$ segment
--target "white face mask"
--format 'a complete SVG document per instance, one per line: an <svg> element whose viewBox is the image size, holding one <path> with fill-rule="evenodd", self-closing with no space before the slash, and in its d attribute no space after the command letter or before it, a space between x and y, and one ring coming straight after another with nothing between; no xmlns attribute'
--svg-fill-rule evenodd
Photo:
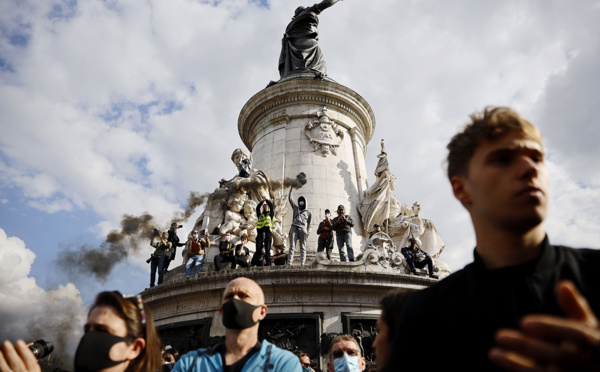
<svg viewBox="0 0 600 372"><path fill-rule="evenodd" d="M330 214L328 213L329 214L325 214L326 219L327 218L330 218Z"/></svg>
<svg viewBox="0 0 600 372"><path fill-rule="evenodd" d="M193 234L192 237L196 239L198 238L198 234Z"/></svg>
<svg viewBox="0 0 600 372"><path fill-rule="evenodd" d="M359 372L359 365L358 356L350 356L345 352L342 357L334 360L334 368L335 372Z"/></svg>
<svg viewBox="0 0 600 372"><path fill-rule="evenodd" d="M231 237L230 236L226 236L226 241L230 241Z"/></svg>

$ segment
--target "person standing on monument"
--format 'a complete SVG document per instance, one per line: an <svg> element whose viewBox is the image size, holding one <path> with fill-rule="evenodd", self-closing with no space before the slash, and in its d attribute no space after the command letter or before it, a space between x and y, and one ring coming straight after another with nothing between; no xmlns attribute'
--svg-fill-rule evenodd
<svg viewBox="0 0 600 372"><path fill-rule="evenodd" d="M169 256L165 258L164 272L167 272L171 261L173 261L176 256L177 247L185 246L185 243L180 243L180 239L177 235L177 229L183 227L182 225L179 225L174 221L168 231L168 241L172 243L172 248Z"/></svg>
<svg viewBox="0 0 600 372"><path fill-rule="evenodd" d="M331 214L329 209L325 209L325 218L319 225L317 232L318 236L319 234L317 252L321 252L325 250L328 261L331 259L331 253L333 245L333 232L332 223L330 218Z"/></svg>
<svg viewBox="0 0 600 372"><path fill-rule="evenodd" d="M259 324L267 315L264 292L258 284L252 280L244 277L239 277L229 282L224 292L220 309L220 313L225 330L225 342L209 348L194 350L182 356L173 369L174 372L206 372L239 371L298 372L302 371L298 357L289 351L277 347L266 340L259 341L258 336Z"/></svg>
<svg viewBox="0 0 600 372"><path fill-rule="evenodd" d="M340 0L324 0L319 3L309 7L305 7L301 6L296 9L292 19L286 28L282 41L282 47L280 55L278 68L281 78L295 73L308 72L313 72L317 78L323 78L326 73L326 63L318 44L318 25L319 21L318 16L322 11L332 6Z"/></svg>
<svg viewBox="0 0 600 372"><path fill-rule="evenodd" d="M262 261L270 264L270 255L272 240L272 230L275 208L272 202L263 196L261 202L256 206L256 211L258 218L257 226L256 249L255 255L263 249L263 243L264 245L264 254L262 257Z"/></svg>
<svg viewBox="0 0 600 372"><path fill-rule="evenodd" d="M311 223L312 213L307 209L306 200L302 195L298 199L298 204L295 204L292 198L293 185L288 195L289 202L293 210L293 214L292 225L290 229L289 236L290 249L289 250L288 265L292 265L294 256L294 249L297 240L299 244L301 260L301 265L305 265L306 255L306 241L310 233L311 227Z"/></svg>
<svg viewBox="0 0 600 372"><path fill-rule="evenodd" d="M333 219L332 224L333 230L336 231L336 239L340 257L341 262L346 262L346 257L343 249L345 243L346 247L349 261L352 262L355 260L352 245L352 235L351 230L354 225L353 220L351 216L345 214L345 208L343 205L339 205L337 211L338 216Z"/></svg>
<svg viewBox="0 0 600 372"><path fill-rule="evenodd" d="M156 273L158 270L158 280L157 284L163 284L164 266L168 256L170 255L172 248L172 243L168 241L168 233L169 232L165 231L153 236L151 242L151 246L156 249L152 255L151 259L150 288L155 286ZM155 241L157 237L161 240L159 242Z"/></svg>
<svg viewBox="0 0 600 372"><path fill-rule="evenodd" d="M199 238L198 230L194 229L192 232L191 236L186 243L186 250L185 248L186 256L184 261L185 263L185 268L186 278L190 278L191 274L191 269L194 265L194 276L199 274L200 267L204 261L205 257L205 251L210 245L209 235L206 229L204 238Z"/></svg>
<svg viewBox="0 0 600 372"><path fill-rule="evenodd" d="M422 360L428 360L428 370L511 371L600 371L600 323L597 317L600 312L600 250L580 249L551 245L543 225L548 210L549 184L541 135L538 129L513 110L502 107L488 107L482 112L471 115L471 122L459 133L454 136L448 145L448 175L454 195L470 215L475 232L474 262L430 287L412 294L401 313L395 335L390 370L414 370L423 368Z"/></svg>

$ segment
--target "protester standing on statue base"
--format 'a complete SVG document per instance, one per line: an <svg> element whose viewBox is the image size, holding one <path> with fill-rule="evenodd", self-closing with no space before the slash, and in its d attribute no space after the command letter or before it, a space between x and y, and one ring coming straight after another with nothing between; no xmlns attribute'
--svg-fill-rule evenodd
<svg viewBox="0 0 600 372"><path fill-rule="evenodd" d="M352 246L352 227L355 225L351 216L345 214L345 208L343 205L339 205L337 211L338 216L333 219L332 224L333 230L336 231L336 240L339 252L341 262L346 262L346 257L343 249L345 243L348 255L349 262L353 262L355 259L354 254Z"/></svg>

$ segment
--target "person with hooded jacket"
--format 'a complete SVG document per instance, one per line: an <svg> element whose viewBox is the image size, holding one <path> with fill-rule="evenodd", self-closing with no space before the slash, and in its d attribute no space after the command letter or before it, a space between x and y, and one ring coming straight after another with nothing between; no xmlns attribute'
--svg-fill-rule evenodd
<svg viewBox="0 0 600 372"><path fill-rule="evenodd" d="M298 199L298 204L295 204L292 198L293 187L291 187L288 198L293 210L293 214L292 225L289 234L289 242L290 244L288 260L288 265L292 265L296 240L299 242L301 261L301 265L305 265L306 255L306 241L310 233L312 213L307 209L306 200L302 195Z"/></svg>

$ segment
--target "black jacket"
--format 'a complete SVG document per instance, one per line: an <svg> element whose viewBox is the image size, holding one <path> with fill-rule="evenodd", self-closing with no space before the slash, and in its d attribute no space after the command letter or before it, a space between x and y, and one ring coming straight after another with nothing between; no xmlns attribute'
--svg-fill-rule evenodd
<svg viewBox="0 0 600 372"><path fill-rule="evenodd" d="M563 316L556 301L555 290L556 284L563 279L570 279L586 298L595 314L600 315L600 251L589 249L574 249L562 246L551 246L546 236L541 255L534 260L523 264L492 270L486 269L476 252L474 262L434 285L410 296L398 322L394 339L392 357L389 370L446 370L491 371L500 370L487 359L488 350L494 345L493 335L500 328L518 328L519 321L524 315L538 313Z"/></svg>

